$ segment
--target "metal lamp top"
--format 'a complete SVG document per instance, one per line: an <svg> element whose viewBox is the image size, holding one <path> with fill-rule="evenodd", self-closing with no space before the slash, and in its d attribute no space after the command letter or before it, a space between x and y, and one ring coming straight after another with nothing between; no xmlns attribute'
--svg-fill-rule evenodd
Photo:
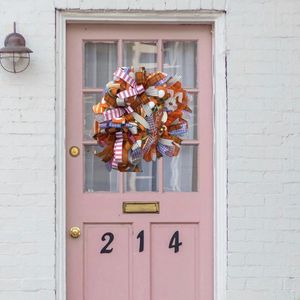
<svg viewBox="0 0 300 300"><path fill-rule="evenodd" d="M32 53L33 51L27 47L26 46L26 42L24 37L20 34L16 32L16 24L14 21L14 32L8 35L5 40L4 45L4 47L0 49L0 53Z"/></svg>

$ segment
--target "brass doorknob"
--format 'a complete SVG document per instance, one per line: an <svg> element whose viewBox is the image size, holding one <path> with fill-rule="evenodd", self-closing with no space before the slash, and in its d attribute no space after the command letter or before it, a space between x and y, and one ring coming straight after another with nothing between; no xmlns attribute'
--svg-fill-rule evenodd
<svg viewBox="0 0 300 300"><path fill-rule="evenodd" d="M72 157L76 157L80 154L80 150L79 147L75 146L71 146L73 147L70 147L69 152Z"/></svg>
<svg viewBox="0 0 300 300"><path fill-rule="evenodd" d="M78 238L80 236L81 232L79 227L73 226L75 227L71 227L69 231L70 236L73 238Z"/></svg>

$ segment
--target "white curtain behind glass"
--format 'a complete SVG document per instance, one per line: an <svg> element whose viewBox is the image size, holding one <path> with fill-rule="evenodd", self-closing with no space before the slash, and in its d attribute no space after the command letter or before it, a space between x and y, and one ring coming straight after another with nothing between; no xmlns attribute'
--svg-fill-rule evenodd
<svg viewBox="0 0 300 300"><path fill-rule="evenodd" d="M103 88L108 81L112 80L113 74L117 67L117 43L113 42L93 43L90 42L85 44L85 87L98 88L102 87Z"/></svg>
<svg viewBox="0 0 300 300"><path fill-rule="evenodd" d="M197 63L196 65L197 46L196 42L192 41L169 41L164 43L164 70L165 72L173 75L177 74L182 76L182 80L184 88L194 88L196 85Z"/></svg>
<svg viewBox="0 0 300 300"><path fill-rule="evenodd" d="M168 74L181 76L183 85L186 88L197 88L197 45L195 41L168 41L163 43L164 49L164 59L163 70ZM195 147L187 146L181 146L181 153L179 157L170 158L164 159L164 191L195 191L197 188L197 152ZM193 111L193 116L188 118L190 130L188 136L191 139L196 137L197 105L197 95L189 98L193 101L189 104Z"/></svg>
<svg viewBox="0 0 300 300"><path fill-rule="evenodd" d="M85 77L84 82L86 88L104 88L107 82L112 80L113 74L117 67L117 42L101 42L97 43L89 42L85 44ZM116 171L109 172L106 168L105 164L101 160L101 159L95 156L94 153L97 147L97 152L101 151L101 147L85 146L85 190L90 192L99 191L111 191L113 192L117 191L117 175ZM86 124L92 124L92 120L88 119L94 116L87 111L85 117ZM91 103L86 102L85 107L87 110L91 109ZM84 99L91 99L86 94ZM87 135L87 129L85 129L85 135ZM100 100L100 94L98 100Z"/></svg>

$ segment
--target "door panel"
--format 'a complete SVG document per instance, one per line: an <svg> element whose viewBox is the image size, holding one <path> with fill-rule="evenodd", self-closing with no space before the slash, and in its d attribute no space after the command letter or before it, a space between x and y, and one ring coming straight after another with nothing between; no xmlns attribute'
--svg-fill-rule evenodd
<svg viewBox="0 0 300 300"><path fill-rule="evenodd" d="M162 223L151 225L151 284L151 300L171 299L174 300L190 300L199 299L198 288L197 284L198 280L198 248L198 224L166 224Z"/></svg>
<svg viewBox="0 0 300 300"><path fill-rule="evenodd" d="M102 299L122 299L127 300L131 299L131 278L130 274L132 273L131 266L131 251L130 247L131 243L131 225L127 224L84 224L84 291L85 299L96 299L96 296Z"/></svg>
<svg viewBox="0 0 300 300"><path fill-rule="evenodd" d="M73 225L81 228L80 238L67 237L67 300L96 300L100 299L117 300L213 300L213 164L212 160L213 140L212 111L212 72L211 25L134 25L78 24L67 24L67 100L66 113L67 119L66 142L67 149L74 145L80 148L80 156L72 157L67 150L67 232ZM100 100L107 82L111 80L116 67L121 65L146 66L149 71L162 70L170 74L182 74L183 83L189 94L193 114L189 116L190 129L178 157L161 159L156 162L143 163L143 172L123 174L115 171L108 172L104 163L93 154L100 149L92 138L93 115L91 111L92 105ZM123 202L159 202L160 213L123 213Z"/></svg>

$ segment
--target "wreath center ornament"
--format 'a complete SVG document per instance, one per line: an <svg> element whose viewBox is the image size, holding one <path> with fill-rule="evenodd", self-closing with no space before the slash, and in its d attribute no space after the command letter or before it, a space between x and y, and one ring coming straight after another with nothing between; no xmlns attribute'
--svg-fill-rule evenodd
<svg viewBox="0 0 300 300"><path fill-rule="evenodd" d="M177 156L180 150L181 136L187 133L188 129L188 121L183 118L184 111L191 114L191 110L188 106L188 100L187 91L183 89L179 76L171 76L159 71L149 74L143 66L137 72L131 67L122 67L115 70L113 81L106 83L105 93L100 102L93 106L93 111L95 115L94 124L94 138L100 146L104 148L102 152L95 154L105 162L108 170L114 169L124 172L141 172L141 162L143 158L146 162L153 161L163 156Z"/></svg>

